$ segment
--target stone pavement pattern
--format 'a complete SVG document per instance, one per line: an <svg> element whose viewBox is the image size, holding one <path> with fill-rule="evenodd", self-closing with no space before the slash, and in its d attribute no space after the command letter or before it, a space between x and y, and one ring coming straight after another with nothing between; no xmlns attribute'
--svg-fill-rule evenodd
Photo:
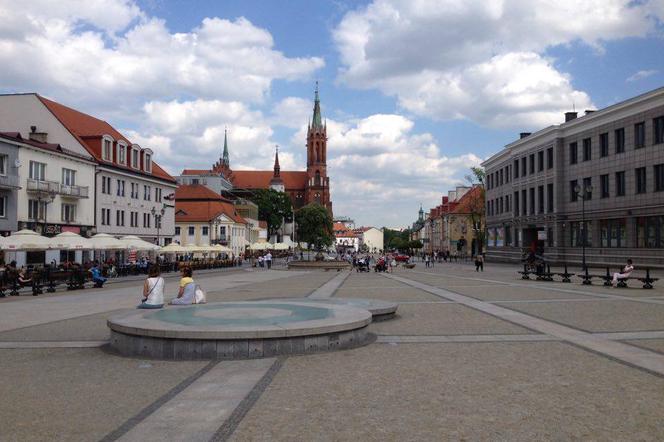
<svg viewBox="0 0 664 442"><path fill-rule="evenodd" d="M657 284L655 290L624 289L519 280L513 267L487 264L485 273L476 273L470 265L458 263L397 270L393 276L345 272L235 271L197 277L213 301L261 299L280 297L360 297L401 302L396 319L369 325L369 330L379 336L375 344L349 351L274 359L216 362L168 362L118 357L97 346L109 337L104 320L119 309L133 307L139 295L140 282L115 284L106 289L0 301L0 440L234 440L238 441L271 440L298 441L323 440L664 440L664 377L657 364L664 359L664 289ZM175 290L176 280L168 280L166 289ZM198 403L201 412L190 415Z"/></svg>

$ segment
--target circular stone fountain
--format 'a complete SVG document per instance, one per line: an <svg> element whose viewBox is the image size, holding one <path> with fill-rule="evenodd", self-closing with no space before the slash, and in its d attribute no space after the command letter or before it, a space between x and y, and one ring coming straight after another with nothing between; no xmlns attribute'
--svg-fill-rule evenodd
<svg viewBox="0 0 664 442"><path fill-rule="evenodd" d="M297 301L269 300L267 301L225 302L188 306L171 306L158 310L134 310L116 315L108 319L108 325L111 330L111 347L121 355L180 360L195 359L238 359L268 357L285 354L300 354L358 347L369 342L372 338L365 329L373 317L366 309L343 305Z"/></svg>
<svg viewBox="0 0 664 442"><path fill-rule="evenodd" d="M317 304L323 303L326 304L343 305L360 308L369 311L372 315L372 321L374 322L386 320L394 318L398 307L398 303L383 300L366 298L338 298L321 298L317 299L313 298L280 298L280 300L299 302L305 302Z"/></svg>

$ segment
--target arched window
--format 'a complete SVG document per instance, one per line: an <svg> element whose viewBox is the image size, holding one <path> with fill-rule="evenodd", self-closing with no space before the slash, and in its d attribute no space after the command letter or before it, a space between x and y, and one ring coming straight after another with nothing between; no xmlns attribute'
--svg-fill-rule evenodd
<svg viewBox="0 0 664 442"><path fill-rule="evenodd" d="M317 170L315 173L315 178L314 185L319 186L320 186L321 176L320 177L320 172Z"/></svg>
<svg viewBox="0 0 664 442"><path fill-rule="evenodd" d="M316 164L319 160L319 143L317 142L315 144L314 157L314 161Z"/></svg>
<svg viewBox="0 0 664 442"><path fill-rule="evenodd" d="M314 197L315 201L315 202L320 204L321 200L321 197L320 193L315 193Z"/></svg>

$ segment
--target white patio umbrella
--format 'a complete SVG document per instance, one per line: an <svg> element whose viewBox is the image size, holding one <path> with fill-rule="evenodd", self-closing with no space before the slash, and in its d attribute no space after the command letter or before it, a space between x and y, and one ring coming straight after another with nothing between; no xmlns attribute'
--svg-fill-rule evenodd
<svg viewBox="0 0 664 442"><path fill-rule="evenodd" d="M161 248L159 252L162 253L173 253L177 254L182 253L186 253L190 251L186 247L176 243L171 243L166 246L162 247Z"/></svg>
<svg viewBox="0 0 664 442"><path fill-rule="evenodd" d="M33 230L25 229L13 233L13 234L5 238L0 245L5 250L41 251L51 249L51 239L40 235Z"/></svg>
<svg viewBox="0 0 664 442"><path fill-rule="evenodd" d="M125 250L129 248L125 243L108 234L103 233L99 233L91 237L90 240L95 250Z"/></svg>
<svg viewBox="0 0 664 442"><path fill-rule="evenodd" d="M272 249L275 250L287 250L289 249L289 245L285 243L276 243L272 245Z"/></svg>
<svg viewBox="0 0 664 442"><path fill-rule="evenodd" d="M89 239L72 232L62 232L51 239L51 249L70 250L90 250L94 248L93 244Z"/></svg>
<svg viewBox="0 0 664 442"><path fill-rule="evenodd" d="M122 237L118 240L125 244L127 249L135 250L140 251L153 251L161 249L158 245L145 241L134 235L127 235Z"/></svg>
<svg viewBox="0 0 664 442"><path fill-rule="evenodd" d="M229 248L220 244L217 244L213 246L214 251L218 253L232 253L232 250Z"/></svg>
<svg viewBox="0 0 664 442"><path fill-rule="evenodd" d="M250 250L265 250L269 247L268 243L261 243L258 242L251 244L249 247Z"/></svg>

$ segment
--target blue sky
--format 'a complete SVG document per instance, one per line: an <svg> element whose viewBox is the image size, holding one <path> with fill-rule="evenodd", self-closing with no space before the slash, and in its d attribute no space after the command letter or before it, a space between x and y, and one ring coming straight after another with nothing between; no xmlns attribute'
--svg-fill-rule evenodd
<svg viewBox="0 0 664 442"><path fill-rule="evenodd" d="M283 170L304 168L304 130L311 111L314 83L319 80L324 115L328 120L328 165L336 214L354 217L359 225L406 226L415 219L420 202L427 208L435 205L442 195L462 180L468 169L516 138L521 131L532 131L561 122L564 110L600 108L664 85L663 0L600 0L547 2L543 0L479 1L428 0L320 1L179 1L151 0L25 1L19 9L11 0L0 0L0 60L7 68L0 72L1 92L35 91L111 122L135 142L155 150L158 160L173 174L187 167L208 167L219 156L224 127L229 129L232 168L270 168L275 144L280 144Z"/></svg>

